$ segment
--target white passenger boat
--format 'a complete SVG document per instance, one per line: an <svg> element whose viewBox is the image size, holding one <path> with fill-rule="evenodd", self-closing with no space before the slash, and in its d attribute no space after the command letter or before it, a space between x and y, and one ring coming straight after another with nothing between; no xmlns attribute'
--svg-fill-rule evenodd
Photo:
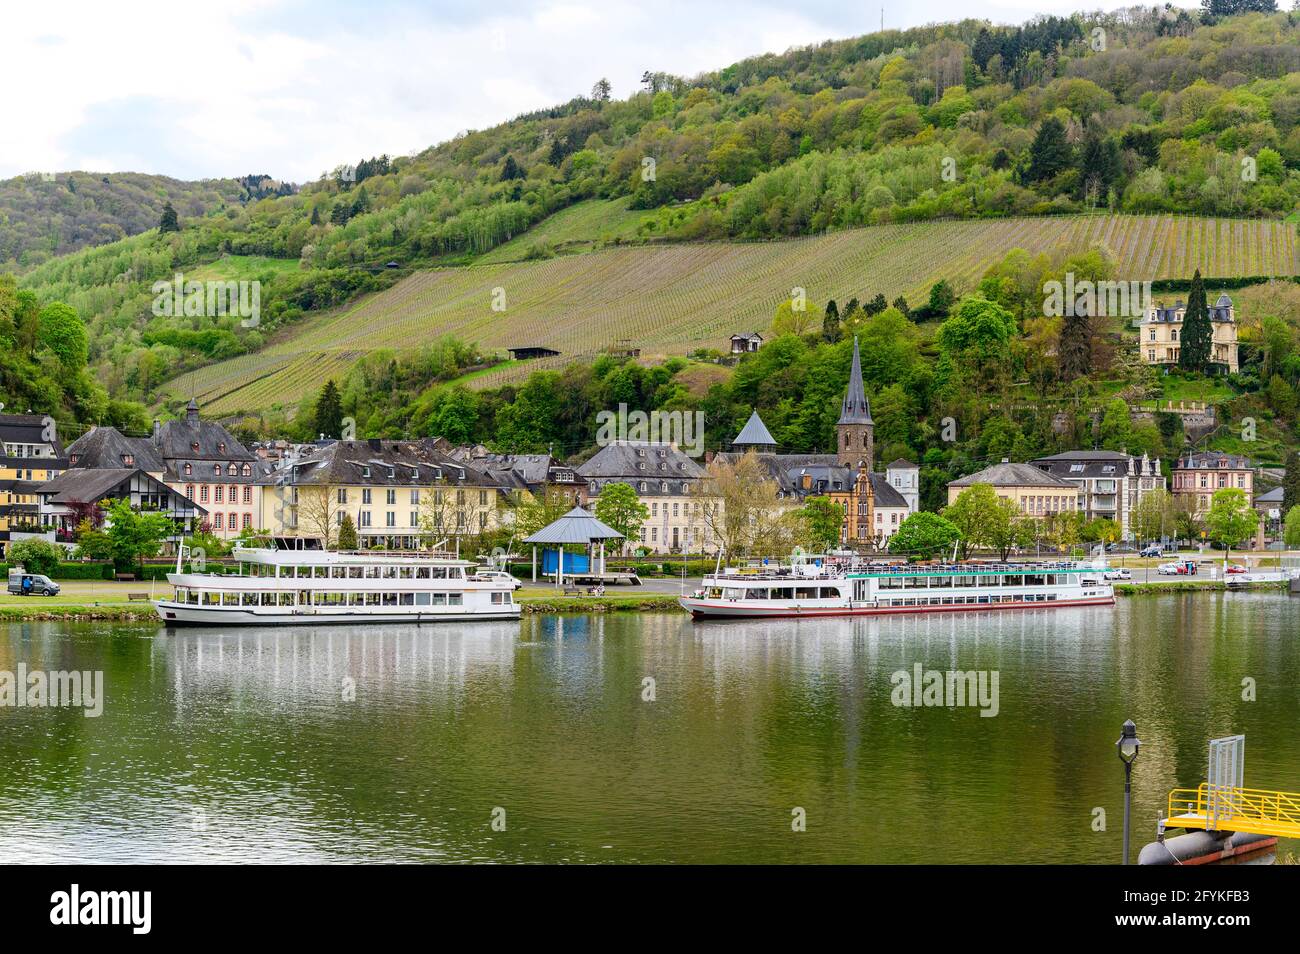
<svg viewBox="0 0 1300 954"><path fill-rule="evenodd" d="M179 556L177 572L167 574L174 589L173 597L154 601L158 614L167 624L230 625L425 622L490 619L517 619L520 615L512 581L475 575L476 565L448 554L349 552L302 549L242 548L235 550L239 574L182 572Z"/></svg>
<svg viewBox="0 0 1300 954"><path fill-rule="evenodd" d="M884 564L847 565L805 560L789 566L731 569L703 577L703 587L679 602L697 618L821 617L911 613L1005 610L1114 604L1113 586L1104 578L1105 563L1072 562Z"/></svg>

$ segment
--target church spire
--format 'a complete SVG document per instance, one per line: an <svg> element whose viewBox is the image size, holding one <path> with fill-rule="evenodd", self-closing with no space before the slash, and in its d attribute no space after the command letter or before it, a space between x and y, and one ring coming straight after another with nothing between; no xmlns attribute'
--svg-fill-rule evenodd
<svg viewBox="0 0 1300 954"><path fill-rule="evenodd" d="M863 466L869 474L874 465L874 426L863 383L858 342L855 336L850 377L847 389L843 399L841 414L836 426L838 447L837 452L838 461L841 466L852 468Z"/></svg>
<svg viewBox="0 0 1300 954"><path fill-rule="evenodd" d="M842 425L851 424L873 425L868 401L865 394L861 369L858 340L855 335L850 377L847 390L843 399L841 416L836 424Z"/></svg>

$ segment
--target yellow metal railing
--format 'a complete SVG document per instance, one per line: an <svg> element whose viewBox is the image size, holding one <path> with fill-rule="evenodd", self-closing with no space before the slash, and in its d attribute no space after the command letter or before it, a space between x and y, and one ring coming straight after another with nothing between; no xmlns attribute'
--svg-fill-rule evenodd
<svg viewBox="0 0 1300 954"><path fill-rule="evenodd" d="M1221 787L1212 792L1207 782L1194 789L1175 789L1169 793L1166 826L1242 832L1300 838L1300 794L1274 791Z"/></svg>

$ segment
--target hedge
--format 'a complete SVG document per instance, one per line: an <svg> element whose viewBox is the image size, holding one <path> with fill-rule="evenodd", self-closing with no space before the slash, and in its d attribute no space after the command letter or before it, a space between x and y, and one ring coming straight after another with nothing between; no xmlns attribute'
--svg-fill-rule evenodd
<svg viewBox="0 0 1300 954"><path fill-rule="evenodd" d="M113 563L88 562L65 562L60 564L51 578L55 580L100 580L111 581L115 579L115 571ZM175 569L175 563L165 564L146 564L142 575L139 566L134 566L128 572L134 573L138 580L166 582L166 575ZM206 569L208 573L222 574L236 571L238 567L228 567L222 564L209 563ZM9 567L8 563L0 563L0 573L7 577Z"/></svg>

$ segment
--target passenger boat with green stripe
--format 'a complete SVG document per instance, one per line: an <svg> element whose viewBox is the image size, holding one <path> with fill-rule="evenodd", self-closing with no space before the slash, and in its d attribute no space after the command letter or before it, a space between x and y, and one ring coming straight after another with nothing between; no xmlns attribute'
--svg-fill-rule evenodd
<svg viewBox="0 0 1300 954"><path fill-rule="evenodd" d="M679 601L696 619L816 617L1014 610L1114 604L1113 586L1105 578L1105 562L980 562L905 564L875 563L846 565L825 561L804 560L788 566L729 569L704 577L702 587Z"/></svg>

